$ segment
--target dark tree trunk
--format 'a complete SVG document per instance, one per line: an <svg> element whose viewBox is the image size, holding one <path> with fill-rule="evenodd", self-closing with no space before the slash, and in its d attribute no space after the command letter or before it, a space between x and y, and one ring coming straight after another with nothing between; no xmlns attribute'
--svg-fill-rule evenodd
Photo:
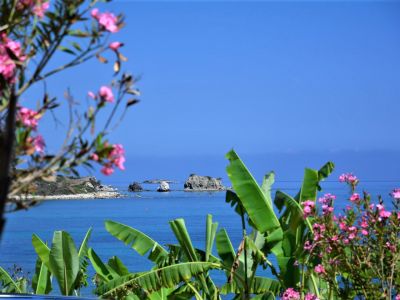
<svg viewBox="0 0 400 300"><path fill-rule="evenodd" d="M7 114L6 121L4 125L4 129L1 133L0 140L0 239L5 225L4 211L5 213L5 207L11 182L11 176L10 172L13 159L13 149L15 138L15 124L17 104L17 99L15 93L15 87L13 84L11 88L11 93L9 101Z"/></svg>

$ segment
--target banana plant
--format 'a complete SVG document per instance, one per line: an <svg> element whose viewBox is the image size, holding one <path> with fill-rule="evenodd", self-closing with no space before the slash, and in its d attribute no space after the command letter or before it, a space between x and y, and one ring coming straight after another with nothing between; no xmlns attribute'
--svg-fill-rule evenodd
<svg viewBox="0 0 400 300"><path fill-rule="evenodd" d="M113 221L105 221L105 227L108 232L141 255L147 255L149 260L154 263L154 267L148 272L119 274L110 263L104 264L91 248L89 252L89 257L95 268L99 280L96 294L103 297L135 297L153 299L159 299L167 296L171 299L185 299L194 297L200 299L219 299L219 292L208 273L208 270L221 268L220 261L211 254L218 224L213 222L209 214L206 224L206 232L205 251L194 248L183 219L171 220L170 225L178 241L178 245L168 245L168 250L142 232L126 225Z"/></svg>
<svg viewBox="0 0 400 300"><path fill-rule="evenodd" d="M259 247L267 258L271 253L275 256L280 270L275 270L272 264L270 268L284 288L294 287L300 282L300 271L295 262L302 257L306 235L310 234L311 224L308 219L304 220L301 202L308 200L316 201L317 193L320 189L320 182L330 174L335 166L330 161L318 171L310 169L305 169L303 184L299 192L294 198L278 190L272 202L271 189L274 179L274 174L270 173L265 176L261 187L257 182L235 151L231 150L226 156L229 161L227 172L232 184L234 191L227 191L227 202L231 204L242 218L242 227L245 233L246 223L243 219L246 214L248 224L264 238L259 239ZM279 211L283 211L280 216L274 211L273 203ZM245 262L248 266L247 258L245 254Z"/></svg>
<svg viewBox="0 0 400 300"><path fill-rule="evenodd" d="M90 237L92 229L89 229L86 234L78 250L71 237L66 231L55 231L54 233L51 248L36 235L34 233L32 237L32 242L34 249L38 256L34 275L32 281L32 286L34 294L48 294L52 289L52 277L55 277L62 295L79 295L81 287L88 285L87 280L88 254L88 241Z"/></svg>
<svg viewBox="0 0 400 300"><path fill-rule="evenodd" d="M113 221L105 221L105 227L112 235L142 255L146 255L155 264L151 271L158 271L153 274L163 274L164 270L192 264L198 264L202 265L213 264L213 268L223 269L227 277L227 283L222 287L217 287L212 280L207 270L191 274L192 280L184 280L175 283L175 290L170 290L173 286L169 283L163 282L162 278L158 278L158 286L142 284L140 274L147 276L146 272L122 276L115 271L111 265L102 263L93 250L89 250L89 256L101 281L96 292L99 296L106 297L114 296L125 297L130 293L143 298L149 298L155 295L154 292L160 293L163 288L168 290L168 299L187 299L195 297L197 299L221 299L219 294L227 294L234 293L238 299L243 298L243 290L249 295L265 295L263 299L271 299L280 292L281 285L278 280L256 276L257 265L272 265L258 248L257 244L260 240L260 235L252 234L246 237L236 253L225 229L221 229L217 234L218 223L212 221L212 216L208 215L206 220L205 241L205 251L194 247L183 219L177 219L170 222L170 226L179 244L167 244L168 250L140 231L126 225ZM211 253L215 242L219 258ZM246 251L243 251L243 245L246 245ZM250 262L247 267L245 262ZM245 284L249 285L244 289ZM243 258L247 255L247 260Z"/></svg>

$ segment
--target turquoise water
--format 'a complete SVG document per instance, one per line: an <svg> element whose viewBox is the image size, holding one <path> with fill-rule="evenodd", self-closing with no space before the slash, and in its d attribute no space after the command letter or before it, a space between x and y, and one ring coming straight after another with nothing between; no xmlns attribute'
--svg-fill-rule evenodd
<svg viewBox="0 0 400 300"><path fill-rule="evenodd" d="M225 201L225 192L203 193L176 191L167 193L148 192L138 193L129 193L127 198L115 199L46 201L29 210L8 214L6 230L3 237L0 248L0 265L5 268L9 268L16 264L21 267L27 272L33 273L36 258L31 243L32 233L36 233L44 240L51 242L52 235L54 230L65 230L71 234L78 246L89 226L93 228L90 244L104 260L114 255L119 256L132 272L147 270L151 265L146 258L140 256L110 235L104 228L104 220L110 219L129 225L144 232L163 245L177 243L169 227L168 221L177 218L184 218L193 242L197 247L204 248L205 230L205 220L208 213L213 214L213 219L219 223L219 228L226 228L235 248L239 245L241 232L240 219ZM364 188L370 192L372 196L381 195L389 202L388 194L396 186L396 182L375 182L365 182L360 188L360 192ZM346 199L348 192L346 187L335 182L324 182L324 191L338 195L337 208L341 210L347 203ZM275 187L283 190L291 195L295 195L301 182L287 181L275 183ZM221 284L224 280L224 274L216 274L218 280ZM124 184L120 187L122 191L128 184ZM90 287L84 293L90 294Z"/></svg>

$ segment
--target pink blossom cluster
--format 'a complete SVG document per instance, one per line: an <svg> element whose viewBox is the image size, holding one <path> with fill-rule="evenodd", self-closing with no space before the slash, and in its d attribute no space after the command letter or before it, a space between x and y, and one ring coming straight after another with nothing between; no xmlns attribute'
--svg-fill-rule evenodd
<svg viewBox="0 0 400 300"><path fill-rule="evenodd" d="M315 265L314 271L318 274L325 274L326 272L324 266L320 264L319 263L316 267Z"/></svg>
<svg viewBox="0 0 400 300"><path fill-rule="evenodd" d="M49 9L50 3L49 1L35 0L19 0L17 6L18 9L20 10L28 8L28 9L32 9L33 14L39 17L39 18L43 18L46 11Z"/></svg>
<svg viewBox="0 0 400 300"><path fill-rule="evenodd" d="M281 299L284 300L300 300L301 298L301 296L299 292L292 288L287 288L282 295ZM307 293L305 296L304 300L319 300L319 298L315 295L311 293Z"/></svg>
<svg viewBox="0 0 400 300"><path fill-rule="evenodd" d="M311 293L308 293L306 294L304 299L307 300L319 300L319 298L315 295Z"/></svg>
<svg viewBox="0 0 400 300"><path fill-rule="evenodd" d="M35 111L25 107L19 106L17 113L17 121L24 127L29 130L37 131L38 121L42 115ZM27 154L33 154L34 151L38 152L42 154L44 153L45 146L45 142L42 135L38 135L34 136L30 136L26 139L26 143L25 148Z"/></svg>
<svg viewBox="0 0 400 300"><path fill-rule="evenodd" d="M300 300L300 293L292 288L287 288L282 295L282 300Z"/></svg>
<svg viewBox="0 0 400 300"><path fill-rule="evenodd" d="M381 221L384 219L386 219L390 217L391 216L391 212L385 210L384 205L380 204L377 204L376 207L378 211L378 216L379 214L378 220Z"/></svg>
<svg viewBox="0 0 400 300"><path fill-rule="evenodd" d="M333 213L334 210L333 205L334 202L336 198L336 196L329 193L328 193L318 199L318 201L321 205L324 217L325 216L327 216Z"/></svg>
<svg viewBox="0 0 400 300"><path fill-rule="evenodd" d="M42 136L43 135L38 135L34 137L29 137L27 140L27 142L28 144L33 146L34 151L38 152L42 154L44 153L45 147L45 142Z"/></svg>
<svg viewBox="0 0 400 300"><path fill-rule="evenodd" d="M10 57L9 52L11 52L19 61L23 61L27 58L25 57L22 52L20 43L12 40L8 38L5 34L0 34L0 74L9 82L15 82L15 74L17 66L16 62L15 62L13 57Z"/></svg>
<svg viewBox="0 0 400 300"><path fill-rule="evenodd" d="M309 217L309 216L314 214L315 210L315 202L310 200L308 200L301 203L301 204L303 207L303 217L305 218Z"/></svg>
<svg viewBox="0 0 400 300"><path fill-rule="evenodd" d="M360 195L357 193L353 193L350 197L350 198L349 200L353 203L358 203L360 200Z"/></svg>
<svg viewBox="0 0 400 300"><path fill-rule="evenodd" d="M394 199L399 200L400 200L400 188L398 188L394 189L391 193L391 195Z"/></svg>
<svg viewBox="0 0 400 300"><path fill-rule="evenodd" d="M339 214L337 216L333 214L333 203L337 198L331 194L326 194L317 200L322 206L322 214L315 213L312 222L312 238L304 242L304 250L313 258L317 259L319 263L312 266L315 272L321 276L336 276L337 272L344 272L348 273L353 271L348 269L349 265L366 266L376 263L380 265L381 262L379 254L385 261L391 257L396 257L395 253L399 251L397 242L399 235L397 228L400 226L400 213L396 204L393 211L387 210L381 200L376 204L371 204L369 195L365 192L363 197L354 191L354 189L358 181L357 177L350 173L341 175L341 181L346 182L352 185L352 193L348 199L351 204L344 211L344 215ZM355 260L348 262L354 257L348 255L348 251L352 251L357 254L370 251L377 254L370 257L364 254L361 258L366 260L362 262ZM305 207L311 208L305 211L305 215L309 216L314 208L308 201L301 204ZM400 198L400 189L394 189L390 195L396 200ZM376 261L372 260L376 257Z"/></svg>
<svg viewBox="0 0 400 300"><path fill-rule="evenodd" d="M109 151L106 158L107 162L103 164L101 171L103 174L108 176L114 173L114 166L120 169L121 170L125 170L124 164L126 160L125 157L125 151L122 145L120 144L115 144L111 146L111 151ZM101 160L98 154L94 153L90 155L90 159L94 160L95 161L99 161ZM105 146L108 147L108 145L106 142Z"/></svg>
<svg viewBox="0 0 400 300"><path fill-rule="evenodd" d="M33 130L36 130L38 125L38 121L41 117L41 115L37 112L33 110L29 109L25 107L19 107L17 114L17 121L21 122L23 126L24 126Z"/></svg>
<svg viewBox="0 0 400 300"><path fill-rule="evenodd" d="M352 185L356 184L358 182L358 178L354 175L351 173L345 173L339 176L339 181L341 182L345 182Z"/></svg>
<svg viewBox="0 0 400 300"><path fill-rule="evenodd" d="M99 25L106 30L112 33L118 32L119 31L118 22L118 18L113 14L109 12L100 13L98 9L96 8L91 11L91 16L95 19L96 19Z"/></svg>
<svg viewBox="0 0 400 300"><path fill-rule="evenodd" d="M99 97L102 101L110 102L110 103L114 102L114 98L115 99L111 88L107 86L101 86L97 94L97 95L91 91L88 92L88 96L95 100Z"/></svg>

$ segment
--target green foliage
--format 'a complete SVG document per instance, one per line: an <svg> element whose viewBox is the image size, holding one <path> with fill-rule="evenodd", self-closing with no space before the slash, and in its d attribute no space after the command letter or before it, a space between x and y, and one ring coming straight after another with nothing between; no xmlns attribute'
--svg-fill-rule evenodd
<svg viewBox="0 0 400 300"><path fill-rule="evenodd" d="M1 290L2 293L21 293L23 292L20 287L20 284L13 279L9 273L2 268L0 266L0 281L2 289Z"/></svg>
<svg viewBox="0 0 400 300"><path fill-rule="evenodd" d="M135 250L141 255L149 254L148 258L152 261L157 263L165 259L168 253L166 250L155 241L143 233L133 228L123 224L117 222L111 221L106 221L105 224L106 230L112 235L123 242L128 245Z"/></svg>

